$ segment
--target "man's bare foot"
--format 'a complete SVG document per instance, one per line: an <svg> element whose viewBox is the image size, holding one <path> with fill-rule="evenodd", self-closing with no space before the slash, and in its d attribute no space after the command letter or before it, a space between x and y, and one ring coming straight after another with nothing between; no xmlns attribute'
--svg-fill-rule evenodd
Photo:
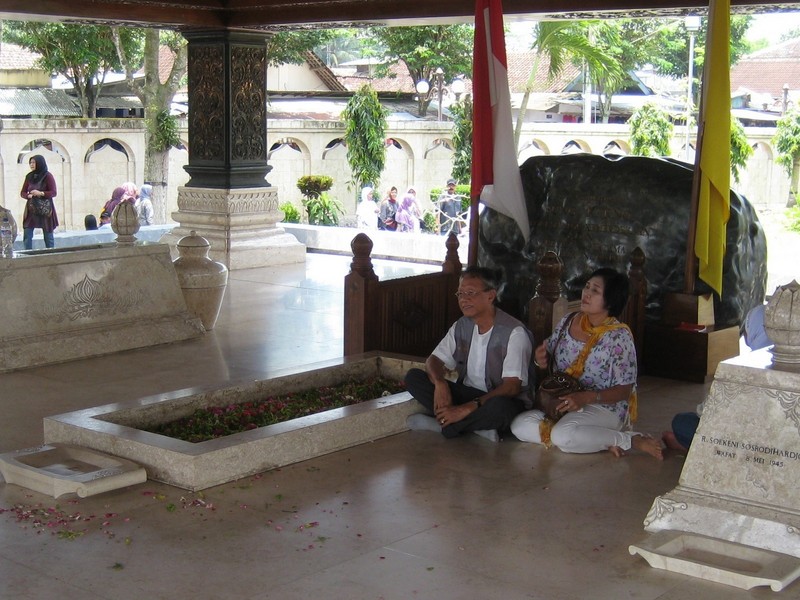
<svg viewBox="0 0 800 600"><path fill-rule="evenodd" d="M650 436L642 434L637 434L632 437L632 448L649 454L659 460L663 460L663 448L661 444ZM613 446L608 448L609 452L616 457L619 458L626 456L627 452L618 446Z"/></svg>
<svg viewBox="0 0 800 600"><path fill-rule="evenodd" d="M660 441L656 440L648 435L640 434L632 437L632 447L637 450L647 453L659 460L663 460L663 447Z"/></svg>
<svg viewBox="0 0 800 600"><path fill-rule="evenodd" d="M672 431L664 431L662 434L662 440L666 447L672 450L683 452L688 452L688 448L685 447L679 443L675 435Z"/></svg>

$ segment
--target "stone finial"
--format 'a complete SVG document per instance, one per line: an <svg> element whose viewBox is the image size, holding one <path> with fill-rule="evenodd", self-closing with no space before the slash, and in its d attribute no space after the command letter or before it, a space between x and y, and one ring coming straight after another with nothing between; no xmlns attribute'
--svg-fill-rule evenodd
<svg viewBox="0 0 800 600"><path fill-rule="evenodd" d="M800 371L800 285L795 279L791 283L777 287L765 308L764 323L767 334L774 344L771 352L773 356L773 366L779 369Z"/></svg>
<svg viewBox="0 0 800 600"><path fill-rule="evenodd" d="M120 245L133 245L137 238L135 234L139 231L140 225L137 212L133 204L126 201L120 203L115 207L111 217L111 225L112 229L117 235L116 242Z"/></svg>

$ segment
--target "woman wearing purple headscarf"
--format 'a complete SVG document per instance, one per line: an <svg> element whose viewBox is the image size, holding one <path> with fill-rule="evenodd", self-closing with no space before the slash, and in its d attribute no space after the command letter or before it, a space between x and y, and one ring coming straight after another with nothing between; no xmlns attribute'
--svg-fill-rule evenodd
<svg viewBox="0 0 800 600"><path fill-rule="evenodd" d="M398 224L398 231L409 232L420 232L420 222L421 212L417 203L415 189L410 187L399 204L397 211L395 215L395 220Z"/></svg>
<svg viewBox="0 0 800 600"><path fill-rule="evenodd" d="M122 202L125 195L125 188L121 186L114 189L111 196L111 199L107 201L103 209L103 212L107 212L110 218L114 210L119 203Z"/></svg>

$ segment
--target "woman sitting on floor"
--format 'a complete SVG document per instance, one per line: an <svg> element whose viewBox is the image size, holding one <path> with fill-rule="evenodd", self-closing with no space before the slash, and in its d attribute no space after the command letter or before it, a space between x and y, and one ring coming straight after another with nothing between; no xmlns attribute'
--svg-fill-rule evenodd
<svg viewBox="0 0 800 600"><path fill-rule="evenodd" d="M534 361L538 368L546 368L552 355L553 371L565 371L580 381L584 390L561 396L557 411L563 415L555 424L540 410L526 411L517 416L511 426L512 433L520 440L555 446L567 453L590 453L607 450L620 457L632 448L643 451L657 458L662 459L662 445L652 438L629 430L630 421L635 418L636 404L637 358L633 337L628 327L617 320L627 301L629 284L626 276L612 269L597 269L591 276L582 291L580 311L565 316L559 323L552 335L535 350Z"/></svg>

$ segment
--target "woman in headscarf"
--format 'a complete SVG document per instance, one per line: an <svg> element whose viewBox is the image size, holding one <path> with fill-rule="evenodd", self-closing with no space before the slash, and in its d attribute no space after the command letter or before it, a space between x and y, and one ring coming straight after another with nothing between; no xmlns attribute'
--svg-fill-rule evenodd
<svg viewBox="0 0 800 600"><path fill-rule="evenodd" d="M42 228L44 241L47 248L54 248L54 231L59 224L53 199L57 194L57 189L54 177L48 170L44 157L40 155L33 155L29 161L30 171L25 177L20 195L26 202L23 217L23 239L25 249L32 249L33 245L32 241L34 229Z"/></svg>
<svg viewBox="0 0 800 600"><path fill-rule="evenodd" d="M128 202L135 205L138 198L138 189L136 185L132 182L126 182L122 184L123 194L121 201L124 202Z"/></svg>
<svg viewBox="0 0 800 600"><path fill-rule="evenodd" d="M378 228L378 216L379 210L377 205L373 198L373 188L369 187L364 187L361 192L361 200L358 206L356 213L358 227L362 229L375 230Z"/></svg>
<svg viewBox="0 0 800 600"><path fill-rule="evenodd" d="M154 224L154 211L151 198L152 194L152 186L148 184L143 184L140 189L138 202L136 205L140 226L148 226Z"/></svg>
<svg viewBox="0 0 800 600"><path fill-rule="evenodd" d="M110 217L118 204L123 201L123 198L125 194L125 189L121 186L114 189L111 196L111 199L107 201L103 208L103 212L107 212Z"/></svg>
<svg viewBox="0 0 800 600"><path fill-rule="evenodd" d="M396 212L395 219L398 224L398 231L409 232L420 232L420 224L421 212L416 200L416 193L414 188L410 187L404 196Z"/></svg>

